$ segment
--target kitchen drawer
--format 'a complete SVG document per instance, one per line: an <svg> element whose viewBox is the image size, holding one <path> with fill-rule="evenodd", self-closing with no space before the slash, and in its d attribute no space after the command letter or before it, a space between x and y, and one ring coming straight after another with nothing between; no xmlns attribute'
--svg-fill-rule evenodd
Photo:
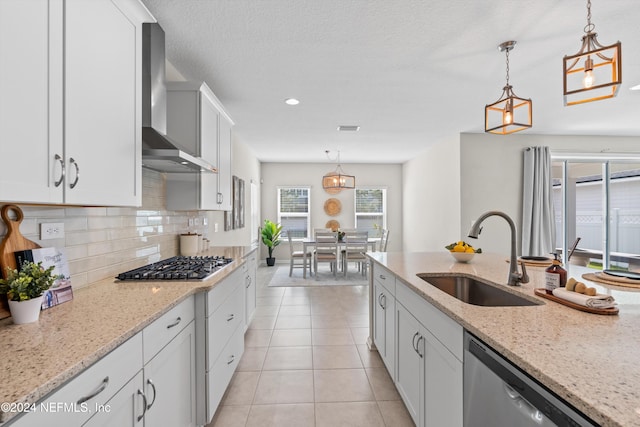
<svg viewBox="0 0 640 427"><path fill-rule="evenodd" d="M105 404L142 369L142 335L139 333L121 345L44 399L36 404L36 411L26 414L10 425L15 427L48 426L79 426L88 420L95 412L96 406Z"/></svg>
<svg viewBox="0 0 640 427"><path fill-rule="evenodd" d="M463 361L463 328L449 317L413 291L407 286L398 280L396 288L396 300L402 304L406 309L460 361Z"/></svg>
<svg viewBox="0 0 640 427"><path fill-rule="evenodd" d="M393 295L395 295L396 289L396 276L389 270L383 267L376 263L373 263L373 276L374 280L381 284L387 291Z"/></svg>
<svg viewBox="0 0 640 427"><path fill-rule="evenodd" d="M207 318L207 335L208 339L207 346L207 360L206 367L211 368L219 357L223 349L227 344L232 335L240 324L244 324L244 295L242 287L238 287L211 316Z"/></svg>
<svg viewBox="0 0 640 427"><path fill-rule="evenodd" d="M223 350L221 355L212 368L206 375L207 405L207 421L210 422L228 386L242 356L244 349L244 328L238 327L234 332L226 347Z"/></svg>
<svg viewBox="0 0 640 427"><path fill-rule="evenodd" d="M155 355L187 326L194 318L195 314L193 297L190 297L185 300L174 307L143 330L143 344L144 364L147 364Z"/></svg>
<svg viewBox="0 0 640 427"><path fill-rule="evenodd" d="M238 268L214 287L207 295L206 316L209 317L225 301L232 292L243 284L245 274L242 270L242 266Z"/></svg>

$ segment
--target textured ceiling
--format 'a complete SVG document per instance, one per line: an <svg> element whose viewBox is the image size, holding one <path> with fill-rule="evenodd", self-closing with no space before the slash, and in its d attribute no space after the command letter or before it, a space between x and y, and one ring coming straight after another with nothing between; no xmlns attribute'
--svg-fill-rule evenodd
<svg viewBox="0 0 640 427"><path fill-rule="evenodd" d="M432 143L455 140L460 132L483 132L484 105L498 100L505 82L505 56L495 48L505 40L517 40L517 45L510 55L510 79L517 96L533 99L533 128L524 132L529 134L640 135L640 91L630 91L629 87L640 84L640 0L593 0L592 13L601 44L623 43L623 85L617 98L564 108L562 94L562 57L578 51L586 19L586 0L159 0L143 0L166 32L167 58L188 80L206 80L236 122L235 133L262 161L325 162L325 150L340 150L343 163L400 163L414 157ZM361 125L360 132L337 133L337 125ZM295 97L302 102L296 107L284 105L284 98Z"/></svg>

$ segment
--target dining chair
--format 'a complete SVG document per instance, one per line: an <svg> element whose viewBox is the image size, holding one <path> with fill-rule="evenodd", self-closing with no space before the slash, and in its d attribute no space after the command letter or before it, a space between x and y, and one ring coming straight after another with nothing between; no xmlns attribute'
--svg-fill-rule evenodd
<svg viewBox="0 0 640 427"><path fill-rule="evenodd" d="M300 250L295 250L293 242L289 233L287 233L290 251L290 268L289 277L293 276L292 275L293 268L305 268L305 263L309 269L309 275L312 276L312 270L311 253ZM299 264L295 263L299 260ZM303 276L305 272L307 271L303 271Z"/></svg>
<svg viewBox="0 0 640 427"><path fill-rule="evenodd" d="M313 254L315 277L318 281L318 262L328 262L335 278L338 261L338 237L336 232L317 232L315 240L315 246Z"/></svg>
<svg viewBox="0 0 640 427"><path fill-rule="evenodd" d="M364 231L365 232L357 232L345 235L344 240L344 249L342 252L342 265L343 273L346 277L349 262L356 262L359 270L360 270L364 276L366 273L367 259L364 254L367 252L368 242L368 232Z"/></svg>
<svg viewBox="0 0 640 427"><path fill-rule="evenodd" d="M315 228L313 229L313 233L314 239L318 232L319 233L330 233L333 231L329 228Z"/></svg>
<svg viewBox="0 0 640 427"><path fill-rule="evenodd" d="M383 229L382 232L381 238L379 244L379 251L382 252L386 252L387 250L387 246L389 234L389 230L387 229Z"/></svg>

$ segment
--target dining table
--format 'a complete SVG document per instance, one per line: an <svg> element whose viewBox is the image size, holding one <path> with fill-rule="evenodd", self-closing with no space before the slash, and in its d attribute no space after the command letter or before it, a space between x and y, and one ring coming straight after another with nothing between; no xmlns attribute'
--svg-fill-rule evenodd
<svg viewBox="0 0 640 427"><path fill-rule="evenodd" d="M302 239L303 253L307 253L309 247L315 246L316 240L312 238ZM376 250L376 246L380 240L379 238L368 238L367 245L370 246L372 252ZM306 278L307 264L307 256L303 256L303 278ZM340 254L344 246L347 243L341 240L338 243L338 248Z"/></svg>

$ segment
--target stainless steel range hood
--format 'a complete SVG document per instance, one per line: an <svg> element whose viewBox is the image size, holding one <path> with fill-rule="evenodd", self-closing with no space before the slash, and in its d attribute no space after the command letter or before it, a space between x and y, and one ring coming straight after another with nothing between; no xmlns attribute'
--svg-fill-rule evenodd
<svg viewBox="0 0 640 427"><path fill-rule="evenodd" d="M156 23L144 23L143 28L142 92L142 167L162 172L181 173L217 172L216 168L208 162L185 151L178 142L172 140L166 135L167 117L167 101L165 77L165 37L163 29Z"/></svg>

